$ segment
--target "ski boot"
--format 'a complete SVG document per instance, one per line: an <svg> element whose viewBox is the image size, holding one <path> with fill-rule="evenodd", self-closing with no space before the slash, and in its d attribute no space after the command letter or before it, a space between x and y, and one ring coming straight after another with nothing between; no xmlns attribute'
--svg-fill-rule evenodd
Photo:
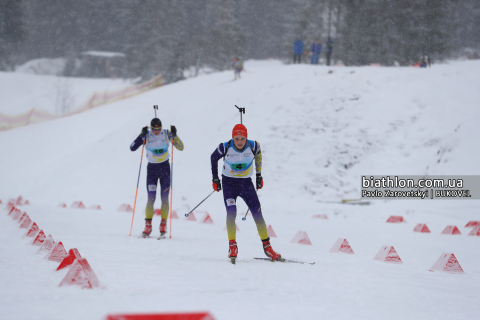
<svg viewBox="0 0 480 320"><path fill-rule="evenodd" d="M162 219L160 225L160 235L161 237L165 235L166 233L166 229L167 221L166 219Z"/></svg>
<svg viewBox="0 0 480 320"><path fill-rule="evenodd" d="M235 259L237 258L238 250L237 244L235 240L229 240L229 252L228 256L230 259L232 264L235 264Z"/></svg>
<svg viewBox="0 0 480 320"><path fill-rule="evenodd" d="M268 257L274 261L282 261L281 255L273 250L270 243L269 238L265 240L262 240L263 244L263 248L266 255Z"/></svg>
<svg viewBox="0 0 480 320"><path fill-rule="evenodd" d="M145 222L145 229L142 234L142 237L147 238L151 234L152 230L151 219L146 219Z"/></svg>

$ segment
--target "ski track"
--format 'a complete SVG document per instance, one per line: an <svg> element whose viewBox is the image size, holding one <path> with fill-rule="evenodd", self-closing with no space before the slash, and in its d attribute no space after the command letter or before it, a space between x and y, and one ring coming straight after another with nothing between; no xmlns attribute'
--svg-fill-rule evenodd
<svg viewBox="0 0 480 320"><path fill-rule="evenodd" d="M68 270L54 271L59 264L45 260L24 233L0 205L0 319L101 319L110 313L189 311L208 310L218 319L450 319L472 319L480 312L477 293L480 282L479 237L466 236L471 229L463 226L470 220L479 220L479 201L446 200L442 201L377 200L366 206L330 203L345 198L358 198L361 174L480 174L477 160L479 155L478 128L480 92L477 70L479 61L452 62L427 69L408 68L332 67L300 65L284 66L274 61L248 61L245 66L250 70L240 81L225 83L234 73L223 72L184 81L74 116L0 133L0 150L4 150L0 164L0 198L3 203L20 194L32 204L22 207L46 234L63 243L66 249L77 248L96 273L102 285L100 289L84 290L74 287L57 287ZM228 246L222 195L215 193L197 209L209 211L214 225L185 221L184 215L211 191L210 154L219 143L229 139L233 125L239 120L234 104L247 109L243 118L251 139L259 140L263 150L263 174L265 185L259 196L267 225L272 225L278 237L271 240L273 248L289 259L317 263L310 265L256 261L251 258L265 256L251 214L244 223L245 203L238 201L237 236L239 256L234 267L227 258ZM173 221L173 238L157 240L160 218L154 217L152 239L138 239L144 225L146 167L143 163L132 236L128 237L132 214L115 210L123 203L133 203L141 151L129 152L129 145L151 118L154 104L159 104L159 116L166 127L175 124L186 149L182 152L174 150L173 205L181 219ZM428 271L443 252L453 252L466 273L456 275ZM372 261L382 245L393 245L403 261L401 265ZM338 237L347 238L355 255L328 253ZM101 204L102 210L57 208L59 202L71 203L80 200L86 205ZM290 240L300 230L307 231L313 246L292 244ZM440 235L444 227L456 224L463 235ZM403 215L407 222L399 224L384 223L390 215ZM426 223L432 234L413 233L416 223ZM312 214L328 214L329 220L311 219ZM197 213L196 219L201 221L205 214Z"/></svg>

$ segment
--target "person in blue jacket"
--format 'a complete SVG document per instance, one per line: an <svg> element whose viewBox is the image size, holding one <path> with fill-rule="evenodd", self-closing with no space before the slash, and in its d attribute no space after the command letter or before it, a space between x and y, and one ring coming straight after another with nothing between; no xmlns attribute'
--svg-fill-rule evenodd
<svg viewBox="0 0 480 320"><path fill-rule="evenodd" d="M304 47L304 44L300 37L297 37L297 38L293 45L293 58L294 64L298 62L300 65L301 61Z"/></svg>
<svg viewBox="0 0 480 320"><path fill-rule="evenodd" d="M238 253L238 249L236 239L236 226L235 221L237 214L237 208L236 203L238 197L242 198L249 208L256 225L258 233L263 244L263 248L266 255L273 260L282 260L281 255L273 250L268 234L267 227L262 212L261 205L256 192L255 187L257 190L263 188L263 179L261 174L262 164L262 155L260 145L257 141L247 139L248 135L247 128L242 124L237 124L232 131L232 139L227 142L221 143L214 151L211 156L212 184L214 190L218 192L222 190L222 182L224 201L227 213L226 224L229 242L229 252L228 256L234 264ZM218 174L218 161L223 158L221 181ZM255 186L251 178L256 173Z"/></svg>
<svg viewBox="0 0 480 320"><path fill-rule="evenodd" d="M319 62L319 57L322 49L322 45L318 39L316 39L316 41L312 43L311 52L312 50L311 64L318 64Z"/></svg>
<svg viewBox="0 0 480 320"><path fill-rule="evenodd" d="M143 128L140 134L130 146L131 151L135 151L143 144L145 144L146 152L146 157L148 161L147 170L147 177L146 181L147 187L148 199L145 211L146 216L145 221L145 229L142 234L142 237L149 237L152 231L152 220L154 213L154 204L157 192L158 183L160 182L161 213L160 234L161 236L165 235L166 231L167 220L169 212L169 204L168 197L170 190L170 177L169 144L172 142L176 149L182 151L184 147L183 143L177 135L177 131L175 126L171 126L171 130L163 129L160 119L154 118L151 122L151 131L147 126Z"/></svg>

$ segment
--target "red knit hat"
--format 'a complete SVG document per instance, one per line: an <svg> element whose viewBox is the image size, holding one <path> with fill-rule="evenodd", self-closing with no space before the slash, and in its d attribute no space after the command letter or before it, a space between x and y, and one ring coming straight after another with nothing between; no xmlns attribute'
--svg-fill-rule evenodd
<svg viewBox="0 0 480 320"><path fill-rule="evenodd" d="M236 124L232 131L232 138L238 135L241 135L246 137L246 138L248 137L247 128L242 124Z"/></svg>

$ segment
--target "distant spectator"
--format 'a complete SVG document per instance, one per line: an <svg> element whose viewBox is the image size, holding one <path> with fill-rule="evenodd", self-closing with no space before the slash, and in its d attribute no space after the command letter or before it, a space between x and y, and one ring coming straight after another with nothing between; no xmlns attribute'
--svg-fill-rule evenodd
<svg viewBox="0 0 480 320"><path fill-rule="evenodd" d="M304 47L304 44L300 37L297 37L297 38L293 45L293 58L294 64L297 63L301 63L302 56Z"/></svg>
<svg viewBox="0 0 480 320"><path fill-rule="evenodd" d="M327 40L326 47L326 65L328 65L328 67L331 63L331 57L333 49L334 43L334 42L330 36L329 36Z"/></svg>
<svg viewBox="0 0 480 320"><path fill-rule="evenodd" d="M322 49L322 45L318 39L315 39L317 40L313 42L311 48L312 53L311 60L311 64L318 64L319 62L319 57Z"/></svg>
<svg viewBox="0 0 480 320"><path fill-rule="evenodd" d="M430 67L430 59L428 55L424 53L421 60L420 67L422 68L426 68L428 64L428 67Z"/></svg>
<svg viewBox="0 0 480 320"><path fill-rule="evenodd" d="M240 80L240 77L241 79L240 74L243 69L243 63L238 57L234 57L234 76L235 76L234 80L237 80L237 75Z"/></svg>

